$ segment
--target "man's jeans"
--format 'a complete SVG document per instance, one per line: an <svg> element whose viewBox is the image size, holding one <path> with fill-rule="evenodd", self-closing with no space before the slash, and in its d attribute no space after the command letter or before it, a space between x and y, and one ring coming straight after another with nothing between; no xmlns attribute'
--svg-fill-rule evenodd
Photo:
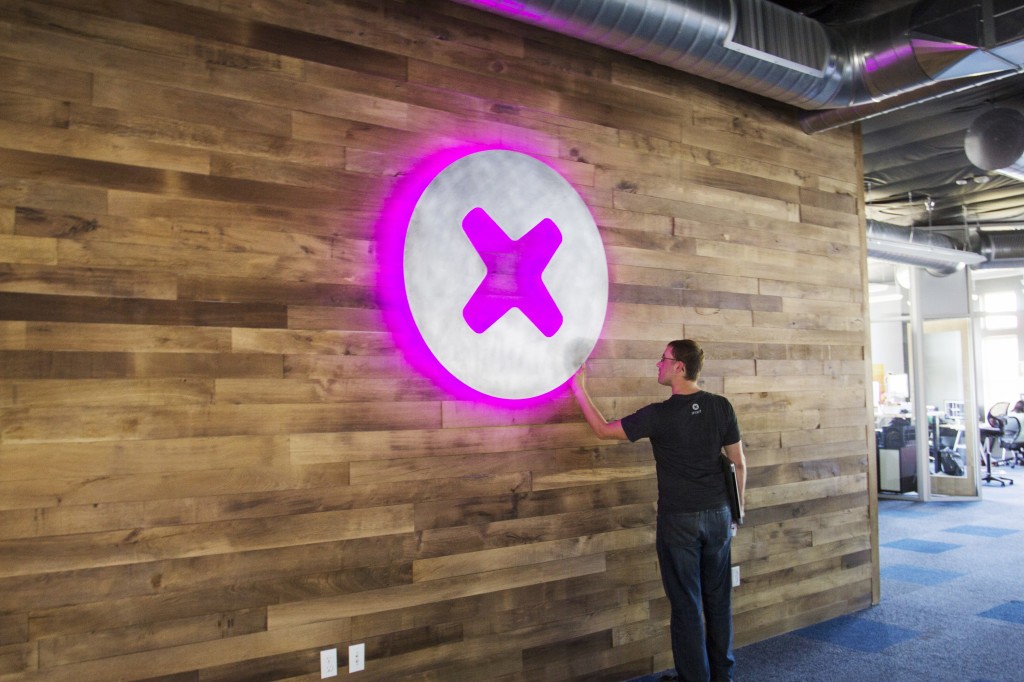
<svg viewBox="0 0 1024 682"><path fill-rule="evenodd" d="M731 543L731 514L727 505L720 508L694 513L659 515L657 522L657 549L663 585L671 605L671 637L675 667L680 678L689 682L730 682L733 678L730 547Z"/></svg>

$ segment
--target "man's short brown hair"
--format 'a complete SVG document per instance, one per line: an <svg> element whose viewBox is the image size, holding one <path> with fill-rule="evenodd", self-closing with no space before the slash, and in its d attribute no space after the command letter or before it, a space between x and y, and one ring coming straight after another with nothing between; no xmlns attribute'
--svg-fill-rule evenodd
<svg viewBox="0 0 1024 682"><path fill-rule="evenodd" d="M704 351L697 342L689 339L673 340L668 344L671 349L672 355L675 360L683 362L686 370L686 378L691 381L696 381L702 371L704 356Z"/></svg>

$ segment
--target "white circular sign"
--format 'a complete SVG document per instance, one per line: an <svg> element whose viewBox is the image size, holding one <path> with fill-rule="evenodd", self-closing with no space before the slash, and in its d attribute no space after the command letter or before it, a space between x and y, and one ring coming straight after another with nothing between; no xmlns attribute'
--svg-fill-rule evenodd
<svg viewBox="0 0 1024 682"><path fill-rule="evenodd" d="M552 391L569 379L592 351L604 323L608 297L607 259L592 215L575 189L551 167L528 155L506 150L490 150L473 153L451 163L434 177L417 202L410 217L403 253L404 285L413 320L429 350L448 373L472 389L496 398L521 399L536 397Z"/></svg>

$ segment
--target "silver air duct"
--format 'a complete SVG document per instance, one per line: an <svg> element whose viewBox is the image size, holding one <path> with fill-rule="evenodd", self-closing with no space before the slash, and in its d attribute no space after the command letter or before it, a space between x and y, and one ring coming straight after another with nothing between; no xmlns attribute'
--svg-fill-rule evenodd
<svg viewBox="0 0 1024 682"><path fill-rule="evenodd" d="M978 251L987 260L976 267L980 269L1009 268L1019 268L1024 267L1024 229L1014 231L982 232L978 235Z"/></svg>
<svg viewBox="0 0 1024 682"><path fill-rule="evenodd" d="M470 5L664 65L810 110L833 102L848 79L850 67L842 57L846 51L834 49L838 36L816 21L764 0L549 0L455 0Z"/></svg>
<svg viewBox="0 0 1024 682"><path fill-rule="evenodd" d="M868 255L878 259L923 267L937 275L949 275L967 265L975 266L984 262L986 257L976 252L964 250L961 243L943 234L921 231L871 220L867 224L867 239Z"/></svg>
<svg viewBox="0 0 1024 682"><path fill-rule="evenodd" d="M996 1L999 15L1024 6L1024 0L922 0L838 31L766 0L454 0L473 6L810 110L866 107L931 85L931 97L941 90L961 88L969 78L975 86L1024 66L1024 22L994 22ZM851 122L856 118L835 120L808 116L802 124L808 133ZM1007 35L999 34L1003 23L1012 27Z"/></svg>
<svg viewBox="0 0 1024 682"><path fill-rule="evenodd" d="M971 124L966 133L964 145L965 153L972 164L985 170L995 171L1020 181L1024 181L1024 114L1013 108L1000 107L992 109L978 116Z"/></svg>
<svg viewBox="0 0 1024 682"><path fill-rule="evenodd" d="M869 256L884 261L924 267L933 274L942 276L952 274L966 265L974 269L1019 268L1024 266L1024 227L986 231L976 231L961 241L949 236L941 231L956 232L965 228L954 226L936 226L926 231L872 220L867 220L867 243Z"/></svg>

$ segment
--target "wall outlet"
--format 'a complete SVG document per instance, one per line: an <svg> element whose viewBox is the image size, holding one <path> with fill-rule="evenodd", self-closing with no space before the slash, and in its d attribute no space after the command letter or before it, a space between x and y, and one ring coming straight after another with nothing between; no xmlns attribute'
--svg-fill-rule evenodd
<svg viewBox="0 0 1024 682"><path fill-rule="evenodd" d="M320 651L321 673L321 679L338 676L337 648L335 648Z"/></svg>
<svg viewBox="0 0 1024 682"><path fill-rule="evenodd" d="M365 643L359 643L361 644L349 645L349 672L352 673L362 671L365 669Z"/></svg>
<svg viewBox="0 0 1024 682"><path fill-rule="evenodd" d="M741 581L740 576L740 566L732 566L732 586L736 587L740 586Z"/></svg>

